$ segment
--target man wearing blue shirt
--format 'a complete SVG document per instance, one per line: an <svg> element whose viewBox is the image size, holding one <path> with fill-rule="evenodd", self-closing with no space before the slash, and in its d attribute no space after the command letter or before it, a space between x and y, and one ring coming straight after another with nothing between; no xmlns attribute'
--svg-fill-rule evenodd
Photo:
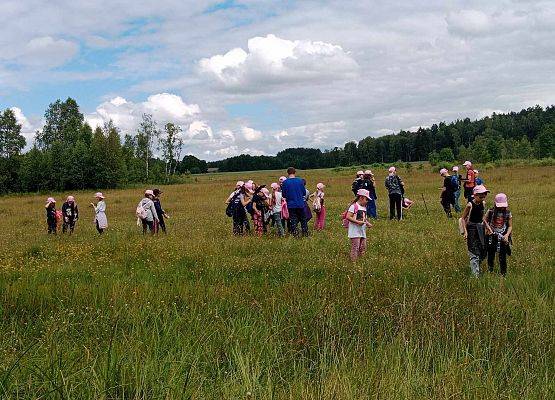
<svg viewBox="0 0 555 400"><path fill-rule="evenodd" d="M302 179L296 177L296 171L294 167L289 167L287 170L288 177L282 184L282 196L286 199L289 215L291 227L291 231L295 236L299 236L298 229L298 223L300 222L303 236L308 236L308 225L305 213L305 201L306 189Z"/></svg>

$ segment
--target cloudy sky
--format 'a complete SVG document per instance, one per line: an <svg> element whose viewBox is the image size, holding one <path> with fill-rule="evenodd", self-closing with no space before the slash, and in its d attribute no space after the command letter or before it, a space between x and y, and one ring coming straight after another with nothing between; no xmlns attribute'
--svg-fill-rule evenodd
<svg viewBox="0 0 555 400"><path fill-rule="evenodd" d="M307 147L330 148L348 141L465 117L478 118L496 111L518 110L535 104L546 105L555 104L555 9L553 1L459 1L455 0L385 1L297 1L237 0L215 1L163 0L153 1L123 0L2 0L0 34L0 109L13 108L29 140L42 123L42 117L49 102L70 96L76 99L93 127L111 118L124 133L134 133L143 112L152 113L160 123L171 121L182 125L187 152L211 161L238 154L274 154L285 147Z"/></svg>

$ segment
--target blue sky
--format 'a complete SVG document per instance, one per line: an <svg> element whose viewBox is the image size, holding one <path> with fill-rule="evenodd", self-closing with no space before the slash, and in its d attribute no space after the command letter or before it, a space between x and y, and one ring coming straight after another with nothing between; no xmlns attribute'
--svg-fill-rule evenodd
<svg viewBox="0 0 555 400"><path fill-rule="evenodd" d="M93 2L61 0L45 3L38 0L3 0L4 25L0 26L0 109L14 108L30 144L34 131L42 127L42 115L50 102L70 96L77 100L87 120L93 125L113 119L123 132L133 134L143 112L151 113L161 124L170 121L180 124L187 142L185 152L210 160L243 153L274 154L285 147L302 146L329 148L370 135L374 136L463 117L478 118L496 111L518 110L535 104L548 105L555 103L555 40L555 12L550 1L365 1L274 1L260 0L194 1L162 0L151 2L97 0Z"/></svg>

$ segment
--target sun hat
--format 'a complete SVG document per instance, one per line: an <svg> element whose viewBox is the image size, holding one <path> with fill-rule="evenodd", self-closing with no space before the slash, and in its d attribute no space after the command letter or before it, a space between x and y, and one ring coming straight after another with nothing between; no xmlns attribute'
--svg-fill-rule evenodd
<svg viewBox="0 0 555 400"><path fill-rule="evenodd" d="M357 192L357 196L363 196L370 200L370 194L368 190L364 189L359 189Z"/></svg>
<svg viewBox="0 0 555 400"><path fill-rule="evenodd" d="M479 174L479 170L475 169L476 170L473 170L475 174Z"/></svg>
<svg viewBox="0 0 555 400"><path fill-rule="evenodd" d="M236 187L241 187L246 183L243 181L239 180L238 182L237 180Z"/></svg>
<svg viewBox="0 0 555 400"><path fill-rule="evenodd" d="M467 167L472 166L472 163L471 162L467 160L467 162L466 160L463 164L463 166Z"/></svg>
<svg viewBox="0 0 555 400"><path fill-rule="evenodd" d="M448 171L446 168L442 168L442 170L441 168L439 172L441 176L442 175L443 175L449 172Z"/></svg>
<svg viewBox="0 0 555 400"><path fill-rule="evenodd" d="M251 182L246 182L244 185L244 186L247 190L252 191L253 189L253 183Z"/></svg>
<svg viewBox="0 0 555 400"><path fill-rule="evenodd" d="M364 175L364 172L361 170L357 171L357 175L356 173L357 177L359 175Z"/></svg>
<svg viewBox="0 0 555 400"><path fill-rule="evenodd" d="M452 171L454 172L458 172L459 171L459 167L457 166L453 166Z"/></svg>
<svg viewBox="0 0 555 400"><path fill-rule="evenodd" d="M103 199L105 198L104 195L100 192L96 192L98 193L95 193L94 197L97 198Z"/></svg>
<svg viewBox="0 0 555 400"><path fill-rule="evenodd" d="M325 188L325 185L324 184L320 182L320 184L319 182L316 186L317 189L321 190Z"/></svg>
<svg viewBox="0 0 555 400"><path fill-rule="evenodd" d="M364 173L364 175L373 175L373 174L371 170L365 170Z"/></svg>
<svg viewBox="0 0 555 400"><path fill-rule="evenodd" d="M250 185L254 184L254 181L253 180L249 180L245 183L252 184Z"/></svg>
<svg viewBox="0 0 555 400"><path fill-rule="evenodd" d="M274 182L275 183L271 183L271 188L275 190L279 189L279 187L280 187L278 183Z"/></svg>
<svg viewBox="0 0 555 400"><path fill-rule="evenodd" d="M46 203L56 203L55 199L52 197L48 197L46 201Z"/></svg>
<svg viewBox="0 0 555 400"><path fill-rule="evenodd" d="M153 190L149 189L147 189L146 191L145 189L144 195L146 196L150 195L153 196L154 194Z"/></svg>
<svg viewBox="0 0 555 400"><path fill-rule="evenodd" d="M74 196L71 196L71 195L67 197L66 201L69 202L74 202L75 200Z"/></svg>
<svg viewBox="0 0 555 400"><path fill-rule="evenodd" d="M473 190L473 194L478 194L489 193L489 192L484 185L476 185Z"/></svg>
<svg viewBox="0 0 555 400"><path fill-rule="evenodd" d="M390 172L388 173L392 173L396 171L396 168L393 166L391 166L388 171Z"/></svg>
<svg viewBox="0 0 555 400"><path fill-rule="evenodd" d="M497 207L508 207L508 202L507 195L503 193L500 193L495 196L495 200L494 200L496 208Z"/></svg>
<svg viewBox="0 0 555 400"><path fill-rule="evenodd" d="M281 176L279 179L279 182L282 183L287 179L285 176Z"/></svg>
<svg viewBox="0 0 555 400"><path fill-rule="evenodd" d="M268 196L269 198L270 194L269 190L265 187L260 190L267 198Z"/></svg>

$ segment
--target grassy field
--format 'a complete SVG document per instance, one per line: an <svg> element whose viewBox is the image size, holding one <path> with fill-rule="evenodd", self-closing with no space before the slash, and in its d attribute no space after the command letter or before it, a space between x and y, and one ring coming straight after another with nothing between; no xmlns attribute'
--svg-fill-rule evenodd
<svg viewBox="0 0 555 400"><path fill-rule="evenodd" d="M312 189L319 180L327 184L328 228L304 240L231 236L231 220L225 216L223 202L239 176L270 184L283 172L201 176L186 184L165 187L163 204L171 216L168 236L142 238L133 215L142 190L106 191L110 230L100 238L92 226L91 193L76 193L82 216L74 236L47 237L43 205L46 196L0 197L3 231L0 249L0 398L13 399L425 399L552 399L555 393L554 228L555 187L551 182L555 167L522 167L486 170L481 173L491 191L508 193L514 217L515 243L506 280L494 273L471 279L465 244L457 232L455 220L447 220L439 204L440 175L425 170L399 171L408 185L407 196L418 202L402 222L379 219L369 234L369 252L357 265L348 261L349 242L338 218L350 198L351 171L301 171ZM380 216L386 215L386 197L382 182L386 172L378 170ZM425 196L430 215L423 208L421 193ZM54 194L58 202L69 193Z"/></svg>

